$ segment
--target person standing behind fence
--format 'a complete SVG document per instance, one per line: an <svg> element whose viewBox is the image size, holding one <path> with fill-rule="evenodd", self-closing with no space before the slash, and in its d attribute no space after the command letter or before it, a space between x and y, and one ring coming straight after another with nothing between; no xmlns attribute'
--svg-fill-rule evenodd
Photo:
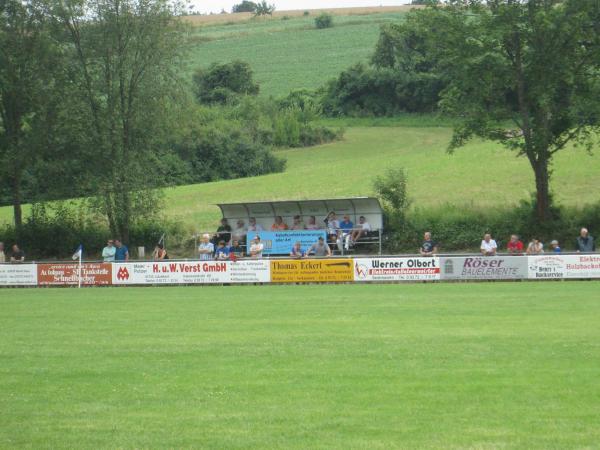
<svg viewBox="0 0 600 450"><path fill-rule="evenodd" d="M228 222L227 218L221 218L221 225L217 229L216 235L213 243L215 244L222 240L229 244L231 240L232 233L232 229Z"/></svg>
<svg viewBox="0 0 600 450"><path fill-rule="evenodd" d="M539 239L540 238L534 237L530 243L528 244L527 251L526 250L527 255L536 255L543 254L544 252L543 247L543 243L541 243Z"/></svg>
<svg viewBox="0 0 600 450"><path fill-rule="evenodd" d="M419 250L421 256L432 256L438 252L438 246L437 242L433 241L432 238L431 232L424 232L424 240Z"/></svg>
<svg viewBox="0 0 600 450"><path fill-rule="evenodd" d="M580 236L576 240L575 244L575 248L578 253L584 253L595 252L596 248L595 241L593 237L588 232L587 228L582 228L580 232Z"/></svg>
<svg viewBox="0 0 600 450"><path fill-rule="evenodd" d="M6 261L6 256L4 252L4 243L2 242L0 242L0 263L5 263Z"/></svg>
<svg viewBox="0 0 600 450"><path fill-rule="evenodd" d="M297 241L292 248L290 254L291 257L300 259L306 256L306 252L301 249L302 245L300 241Z"/></svg>
<svg viewBox="0 0 600 450"><path fill-rule="evenodd" d="M202 237L201 242L198 247L199 259L202 260L212 260L214 251L214 244L210 242L210 235L205 233Z"/></svg>
<svg viewBox="0 0 600 450"><path fill-rule="evenodd" d="M507 250L509 254L519 254L523 252L523 248L524 248L523 242L519 239L518 235L512 234L510 240L507 245Z"/></svg>
<svg viewBox="0 0 600 450"><path fill-rule="evenodd" d="M115 250L114 261L120 262L124 262L129 261L129 256L128 247L122 243L120 239L115 239L114 241L116 249Z"/></svg>
<svg viewBox="0 0 600 450"><path fill-rule="evenodd" d="M308 255L312 254L317 257L331 256L332 254L331 250L328 244L325 242L323 237L319 237L317 242L312 245L309 249L307 253Z"/></svg>
<svg viewBox="0 0 600 450"><path fill-rule="evenodd" d="M19 248L17 244L12 245L12 252L10 260L11 260L11 263L23 263L25 260L25 255L23 251Z"/></svg>
<svg viewBox="0 0 600 450"><path fill-rule="evenodd" d="M497 251L497 245L495 240L491 238L491 234L486 233L483 240L481 242L480 249L482 256L495 256Z"/></svg>
<svg viewBox="0 0 600 450"><path fill-rule="evenodd" d="M262 252L263 254L264 247L263 243L260 240L260 236L256 235L251 245L248 253L250 257L257 258L262 258Z"/></svg>
<svg viewBox="0 0 600 450"><path fill-rule="evenodd" d="M158 243L160 244L157 244L153 252L153 260L167 260L170 258L169 257L166 250L165 251L164 246L162 243Z"/></svg>
<svg viewBox="0 0 600 450"><path fill-rule="evenodd" d="M116 248L114 247L114 243L112 239L111 239L107 241L107 245L103 248L102 253L102 257L104 262L114 262L115 258Z"/></svg>

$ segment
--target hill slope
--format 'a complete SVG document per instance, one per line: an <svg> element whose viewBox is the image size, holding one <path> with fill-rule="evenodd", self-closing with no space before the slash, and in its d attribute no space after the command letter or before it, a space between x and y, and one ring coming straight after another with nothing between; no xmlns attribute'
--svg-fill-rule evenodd
<svg viewBox="0 0 600 450"><path fill-rule="evenodd" d="M416 207L435 207L446 203L465 204L490 208L519 203L534 190L533 174L526 159L519 158L498 146L487 142L475 142L451 155L445 152L451 133L450 128L388 127L354 127L347 130L345 140L339 142L302 150L287 150L278 152L288 160L287 172L257 177L178 187L167 190L168 215L178 217L198 230L214 228L220 213L214 203L272 199L300 199L330 197L357 196L372 194L372 179L389 167L405 167L408 173L410 194ZM571 149L557 156L552 184L558 201L571 205L579 205L600 200L600 195L589 192L589 186L597 182L597 175L600 171L600 155L591 156L581 149Z"/></svg>
<svg viewBox="0 0 600 450"><path fill-rule="evenodd" d="M334 16L334 27L317 31L314 25L314 16L302 17L290 17L287 21L280 18L266 19L256 19L243 22L228 22L224 24L205 25L194 28L189 58L189 67L190 77L193 70L198 67L206 67L214 62L227 62L238 59L248 62L254 71L256 80L260 83L261 95L270 95L279 96L286 95L290 90L304 88L317 88L349 66L359 62L367 62L377 41L381 24L398 20L403 16L404 12L388 12L365 15Z"/></svg>

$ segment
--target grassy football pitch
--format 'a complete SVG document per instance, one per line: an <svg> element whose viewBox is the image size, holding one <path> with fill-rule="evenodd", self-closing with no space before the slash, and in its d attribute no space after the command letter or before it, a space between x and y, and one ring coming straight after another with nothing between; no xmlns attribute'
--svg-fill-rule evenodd
<svg viewBox="0 0 600 450"><path fill-rule="evenodd" d="M281 286L72 289L0 289L0 447L59 448L467 448L596 448L600 437L600 282L582 282Z"/></svg>

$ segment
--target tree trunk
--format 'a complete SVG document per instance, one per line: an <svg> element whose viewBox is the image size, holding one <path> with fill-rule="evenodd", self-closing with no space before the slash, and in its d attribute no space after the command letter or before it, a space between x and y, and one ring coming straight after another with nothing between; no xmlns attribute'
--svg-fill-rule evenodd
<svg viewBox="0 0 600 450"><path fill-rule="evenodd" d="M544 159L533 162L532 163L535 175L536 189L536 214L537 218L541 223L551 218L550 208L551 204L549 188L549 181L548 162Z"/></svg>
<svg viewBox="0 0 600 450"><path fill-rule="evenodd" d="M13 200L14 222L16 230L18 235L20 230L22 226L22 200L20 182L20 176L16 176L11 178L11 187Z"/></svg>

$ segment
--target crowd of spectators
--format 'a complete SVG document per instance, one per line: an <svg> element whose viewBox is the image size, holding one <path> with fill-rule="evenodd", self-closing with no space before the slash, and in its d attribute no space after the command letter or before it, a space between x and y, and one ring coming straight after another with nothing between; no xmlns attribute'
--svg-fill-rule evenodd
<svg viewBox="0 0 600 450"><path fill-rule="evenodd" d="M316 257L327 257L333 254L332 247L348 250L370 231L371 227L364 216L360 216L359 223L355 226L348 215L344 215L342 221L338 221L336 213L331 211L325 219L323 228L319 226L315 216L310 216L306 225L300 216L293 216L293 225L289 228L281 216L276 216L270 230L276 231L295 230L323 230L327 238L319 237L307 250L303 250L301 242L295 241L288 255L293 258ZM233 231L226 218L223 218L215 234L203 234L197 248L197 253L200 260L224 260L244 257L259 258L263 256L264 246L258 233L264 229L251 217L247 226L243 220L238 220ZM512 234L505 247L505 253L512 255L540 255L547 251L551 253L562 253L562 248L557 240L552 240L547 249L537 236L533 236L526 247L518 235ZM127 262L130 257L128 247L119 239L109 239L102 251L103 262ZM587 229L582 227L574 245L576 253L588 253L596 251L596 242ZM8 254L3 243L0 241L0 263L25 263L25 252L16 244L12 245L11 250ZM428 231L423 234L423 240L418 252L422 257L432 256L439 253L440 245L432 237L432 233ZM495 256L501 249L490 233L485 233L480 245L480 253L484 256ZM152 260L168 260L169 256L163 244L159 242L153 251Z"/></svg>

